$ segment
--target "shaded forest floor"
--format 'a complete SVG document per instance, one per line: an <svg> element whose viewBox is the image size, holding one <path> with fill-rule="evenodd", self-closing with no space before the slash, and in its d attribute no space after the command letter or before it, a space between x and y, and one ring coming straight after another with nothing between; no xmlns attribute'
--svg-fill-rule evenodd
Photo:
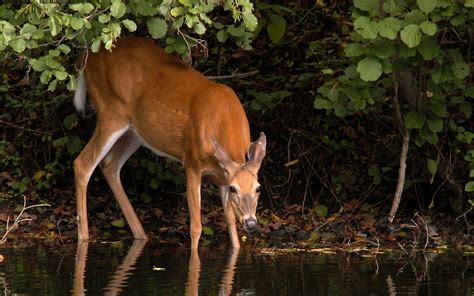
<svg viewBox="0 0 474 296"><path fill-rule="evenodd" d="M252 247L258 250L302 249L307 250L316 249L333 251L337 250L371 252L378 252L387 249L396 249L408 254L422 250L441 250L451 247L467 252L473 252L472 244L474 240L471 223L465 216L455 217L448 215L417 213L409 217L402 211L392 224L388 224L386 218L389 207L362 207L355 212L350 202L335 213L325 213L296 204L277 209L261 205L258 211L259 228L249 235L239 226L239 233L243 247ZM29 220L21 223L8 234L6 244L11 245L20 245L33 239L55 244L76 242L75 207L72 191L67 199L62 192L51 206L29 209L20 218ZM190 247L189 226L189 217L183 193L171 203L155 204L137 207L137 213L150 239L162 243ZM89 199L89 218L91 239L110 241L134 239L117 206L110 208L113 195L108 194ZM203 199L202 217L203 229L201 244L207 245L230 244L222 208L217 195L208 192ZM0 228L3 230L9 217L11 226L14 216L7 211L0 214ZM9 208L18 210L23 204L12 204ZM263 197L263 205L268 197Z"/></svg>

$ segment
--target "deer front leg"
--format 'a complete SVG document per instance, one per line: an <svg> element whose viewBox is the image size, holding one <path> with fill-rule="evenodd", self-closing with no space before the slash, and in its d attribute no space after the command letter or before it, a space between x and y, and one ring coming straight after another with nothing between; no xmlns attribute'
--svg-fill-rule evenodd
<svg viewBox="0 0 474 296"><path fill-rule="evenodd" d="M229 200L228 199L228 191L226 186L220 186L220 193L224 211L225 218L228 226L228 229L234 251L240 248L240 244L236 225L236 219L235 214Z"/></svg>
<svg viewBox="0 0 474 296"><path fill-rule="evenodd" d="M201 173L191 169L186 169L186 184L188 204L190 216L190 224L191 246L192 250L197 250L202 230L201 217Z"/></svg>

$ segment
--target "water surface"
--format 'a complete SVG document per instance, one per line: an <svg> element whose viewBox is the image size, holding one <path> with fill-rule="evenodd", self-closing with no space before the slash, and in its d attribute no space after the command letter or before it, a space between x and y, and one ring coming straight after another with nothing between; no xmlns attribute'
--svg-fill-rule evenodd
<svg viewBox="0 0 474 296"><path fill-rule="evenodd" d="M279 255L260 254L244 249L237 253L230 252L226 246L203 247L196 253L184 248L177 248L164 245L136 241L113 243L83 243L78 245L46 246L39 244L18 248L0 247L0 254L4 256L4 261L0 265L0 292L5 295L229 295L474 295L474 276L473 257L457 253L431 254L419 254L412 257L399 253L386 254L368 257L344 253L330 254L297 252Z"/></svg>

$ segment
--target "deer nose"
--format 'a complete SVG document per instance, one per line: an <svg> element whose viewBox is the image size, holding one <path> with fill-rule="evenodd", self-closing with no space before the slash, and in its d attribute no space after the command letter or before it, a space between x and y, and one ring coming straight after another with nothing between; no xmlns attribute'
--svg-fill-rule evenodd
<svg viewBox="0 0 474 296"><path fill-rule="evenodd" d="M244 221L244 226L245 230L250 232L255 230L257 225L257 222L255 218L249 218Z"/></svg>

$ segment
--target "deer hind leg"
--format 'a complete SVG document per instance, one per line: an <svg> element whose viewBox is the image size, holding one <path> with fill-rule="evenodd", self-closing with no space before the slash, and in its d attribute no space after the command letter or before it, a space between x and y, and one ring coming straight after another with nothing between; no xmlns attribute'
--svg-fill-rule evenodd
<svg viewBox="0 0 474 296"><path fill-rule="evenodd" d="M232 245L234 249L239 249L240 247L239 237L238 236L236 223L236 219L234 211L230 203L230 201L228 201L228 191L226 187L227 186L220 186L219 189L222 202L224 211L224 215L227 223L229 234L231 239Z"/></svg>
<svg viewBox="0 0 474 296"><path fill-rule="evenodd" d="M141 223L136 214L123 188L120 178L120 171L123 165L130 156L140 147L141 143L137 136L132 131L128 131L118 140L102 161L100 165L101 170L115 197L129 225L135 239L139 239L146 240L147 238Z"/></svg>
<svg viewBox="0 0 474 296"><path fill-rule="evenodd" d="M92 137L76 159L74 161L74 166L76 193L77 212L78 238L79 241L85 241L89 239L87 213L87 203L86 199L87 193L87 186L90 178L94 170L118 139L128 130L129 126L124 124L111 123L109 122L103 124L99 121Z"/></svg>
<svg viewBox="0 0 474 296"><path fill-rule="evenodd" d="M190 224L191 246L193 250L197 249L202 230L201 217L201 181L202 173L193 169L187 168L186 171L186 184L188 204L190 216Z"/></svg>

